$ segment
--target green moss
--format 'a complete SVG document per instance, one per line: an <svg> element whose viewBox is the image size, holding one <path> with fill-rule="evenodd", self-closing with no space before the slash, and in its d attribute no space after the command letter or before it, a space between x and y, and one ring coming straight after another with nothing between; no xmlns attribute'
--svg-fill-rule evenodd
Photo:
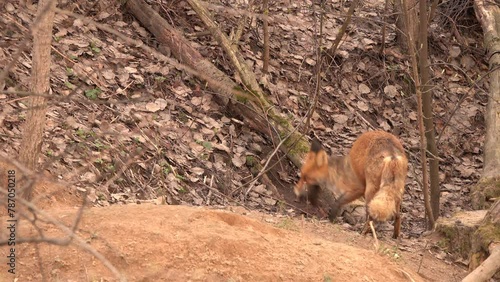
<svg viewBox="0 0 500 282"><path fill-rule="evenodd" d="M387 247L383 244L381 244L379 248L378 252L389 257L393 260L396 261L401 259L402 257L397 246L391 246Z"/></svg>
<svg viewBox="0 0 500 282"><path fill-rule="evenodd" d="M255 157L250 155L247 155L246 158L246 165L250 166L251 167L255 166L257 162L257 161Z"/></svg>
<svg viewBox="0 0 500 282"><path fill-rule="evenodd" d="M473 235L472 230L466 228L462 228L455 226L450 226L439 224L436 230L444 236L438 241L436 245L443 249L451 253L459 255L463 258L466 259L472 247L471 242Z"/></svg>
<svg viewBox="0 0 500 282"><path fill-rule="evenodd" d="M290 154L293 155L298 156L302 154L306 154L309 150L309 145L306 141L304 137L298 133L295 133L288 139L284 142L285 147L290 149Z"/></svg>
<svg viewBox="0 0 500 282"><path fill-rule="evenodd" d="M487 246L492 242L500 242L500 226L498 226L492 223L488 223L490 224L481 225L476 232L476 233L481 245L486 246Z"/></svg>
<svg viewBox="0 0 500 282"><path fill-rule="evenodd" d="M236 100L241 103L246 104L248 102L248 98L242 95L235 95Z"/></svg>
<svg viewBox="0 0 500 282"><path fill-rule="evenodd" d="M289 119L288 121L285 117L281 117L283 116L277 114L273 114L272 116L273 120L275 120L278 124L284 128L288 128L290 126Z"/></svg>
<svg viewBox="0 0 500 282"><path fill-rule="evenodd" d="M239 102L243 103L244 104L248 102L248 97L246 97L242 95L235 95L235 99ZM248 91L245 90L238 86L236 86L232 89L238 92L246 93L246 94L254 96L253 95L253 94Z"/></svg>
<svg viewBox="0 0 500 282"><path fill-rule="evenodd" d="M490 179L489 181L485 183L486 187L484 189L484 193L487 199L500 197L500 180L494 179Z"/></svg>
<svg viewBox="0 0 500 282"><path fill-rule="evenodd" d="M446 238L443 238L436 243L436 244L439 248L444 249L448 249L450 246L450 240Z"/></svg>
<svg viewBox="0 0 500 282"><path fill-rule="evenodd" d="M472 201L472 205L474 209L486 209L490 206L487 201L489 199L496 198L500 197L500 179L488 178L490 179L481 179L478 184L472 187L471 196Z"/></svg>

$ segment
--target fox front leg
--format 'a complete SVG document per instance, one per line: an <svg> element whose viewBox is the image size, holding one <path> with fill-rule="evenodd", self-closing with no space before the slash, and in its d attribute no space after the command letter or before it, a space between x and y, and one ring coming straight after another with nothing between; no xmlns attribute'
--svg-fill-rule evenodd
<svg viewBox="0 0 500 282"><path fill-rule="evenodd" d="M331 223L332 222L333 222L337 216L339 211L339 208L337 207L335 207L330 208L330 209L328 213L328 217Z"/></svg>
<svg viewBox="0 0 500 282"><path fill-rule="evenodd" d="M338 215L340 211L341 205L340 199L338 200L336 200L332 205L331 203L330 208L328 213L328 217L331 222L333 222Z"/></svg>

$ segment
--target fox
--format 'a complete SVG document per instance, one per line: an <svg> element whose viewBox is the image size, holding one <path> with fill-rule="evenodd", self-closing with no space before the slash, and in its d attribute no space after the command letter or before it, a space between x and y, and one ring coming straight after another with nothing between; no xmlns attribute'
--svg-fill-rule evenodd
<svg viewBox="0 0 500 282"><path fill-rule="evenodd" d="M389 132L379 131L368 131L360 135L353 144L347 156L328 156L318 139L313 139L310 150L306 156L301 169L300 178L294 188L294 193L299 199L305 196L310 197L312 205L317 203L317 198L322 194L318 191L322 189L339 196L330 206L328 214L330 221L334 220L342 206L364 196L367 214L367 223L372 220L381 222L394 219L394 227L393 238L397 239L400 235L401 219L400 212L402 199L405 189L405 185L408 168L408 161L402 144L398 138Z"/></svg>

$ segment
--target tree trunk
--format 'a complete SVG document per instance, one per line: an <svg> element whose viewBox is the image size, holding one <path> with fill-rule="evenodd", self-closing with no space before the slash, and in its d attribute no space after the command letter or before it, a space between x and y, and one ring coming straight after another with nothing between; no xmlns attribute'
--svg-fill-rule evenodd
<svg viewBox="0 0 500 282"><path fill-rule="evenodd" d="M38 9L36 19L33 28L34 39L32 61L33 61L31 91L34 93L48 93L50 86L51 43L52 37L52 30L56 4L57 0L41 0L38 4ZM29 100L28 104L29 108L26 118L26 123L23 129L23 135L19 152L19 159L29 170L35 170L41 148L43 137L43 131L45 123L46 107L47 109L45 98L38 96L32 96ZM23 193L23 197L29 201L32 196L32 186L28 186Z"/></svg>
<svg viewBox="0 0 500 282"><path fill-rule="evenodd" d="M420 5L423 11L422 18L419 25L420 29L418 41L423 42L422 46L416 43L413 32L407 32L406 43L411 60L412 74L417 100L418 123L420 134L421 159L422 171L422 186L424 198L425 211L429 229L433 229L435 222L435 218L428 187L429 182L427 172L427 151L429 139L427 135L425 123L428 116L425 115L425 111L432 110L429 100L424 101L425 91L429 88L423 81L429 82L429 67L427 49L427 35L426 4L425 0L420 0ZM409 13L409 9L403 9L402 17L406 27L411 25L412 17ZM402 7L408 7L407 0L402 0ZM417 56L420 61L417 63Z"/></svg>
<svg viewBox="0 0 500 282"><path fill-rule="evenodd" d="M473 207L476 209L481 209L487 207L488 200L500 197L500 8L494 1L474 0L474 6L476 15L482 26L484 37L484 45L488 53L489 65L491 71L490 78L489 98L485 114L486 128L486 132L484 148L484 166L480 181L473 189L472 195Z"/></svg>
<svg viewBox="0 0 500 282"><path fill-rule="evenodd" d="M182 63L187 65L212 79L207 80L209 86L224 96L230 111L244 117L247 124L264 135L273 137L281 140L288 136L281 149L296 166L300 166L305 155L309 149L309 145L306 139L298 132L294 129L289 120L282 114L276 111L265 95L260 90L258 84L251 79L245 82L249 94L255 99L240 99L245 105L239 103L235 103L229 99L233 95L222 90L225 88L217 87L220 83L212 83L211 80L217 81L233 89L237 89L241 88L194 49L190 43L142 0L128 0L126 6L129 10L156 38L160 42L170 48L172 55ZM233 51L230 56L233 63L244 63ZM217 34L218 39L225 41L223 34ZM253 76L246 77L244 73L239 73L243 80ZM246 70L245 66L237 69ZM271 124L272 131L269 130L269 124ZM230 41L227 46L231 46Z"/></svg>
<svg viewBox="0 0 500 282"><path fill-rule="evenodd" d="M439 170L439 165L435 134L434 121L432 107L433 92L430 85L430 68L428 50L428 24L427 1L420 0L419 11L420 18L419 25L419 39L416 48L418 51L419 67L421 83L422 103L424 120L427 149L430 154L428 157L429 163L430 189L430 197L432 213L434 221L439 217L440 203ZM434 228L430 222L430 229Z"/></svg>
<svg viewBox="0 0 500 282"><path fill-rule="evenodd" d="M408 50L407 39L407 34L411 34L413 37L411 38L417 39L418 31L418 18L416 6L417 6L418 0L405 0L407 1L399 0L395 0L394 4L394 8L396 16L396 40L399 46L404 50ZM408 21L405 21L404 17L405 13L408 18Z"/></svg>
<svg viewBox="0 0 500 282"><path fill-rule="evenodd" d="M500 8L494 1L474 0L474 6L476 15L482 26L484 37L484 44L488 54L490 70L490 79L489 98L485 113L486 129L484 149L484 166L480 181L473 189L472 195L473 207L477 209L485 207L488 200L496 198L496 202L492 206L472 240L472 249L469 261L469 270L478 269L472 272L464 281L486 281L500 269L500 198L500 148L500 35ZM500 274L495 278L500 279ZM484 260L489 254L489 258Z"/></svg>

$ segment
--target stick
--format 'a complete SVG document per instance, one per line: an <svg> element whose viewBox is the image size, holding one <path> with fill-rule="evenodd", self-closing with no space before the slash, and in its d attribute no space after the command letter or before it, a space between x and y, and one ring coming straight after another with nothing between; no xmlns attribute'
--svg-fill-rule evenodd
<svg viewBox="0 0 500 282"><path fill-rule="evenodd" d="M373 222L371 219L369 222L369 225L373 234L374 240L375 241L374 244L375 250L376 252L379 248L379 244L375 230L374 225L373 227Z"/></svg>

